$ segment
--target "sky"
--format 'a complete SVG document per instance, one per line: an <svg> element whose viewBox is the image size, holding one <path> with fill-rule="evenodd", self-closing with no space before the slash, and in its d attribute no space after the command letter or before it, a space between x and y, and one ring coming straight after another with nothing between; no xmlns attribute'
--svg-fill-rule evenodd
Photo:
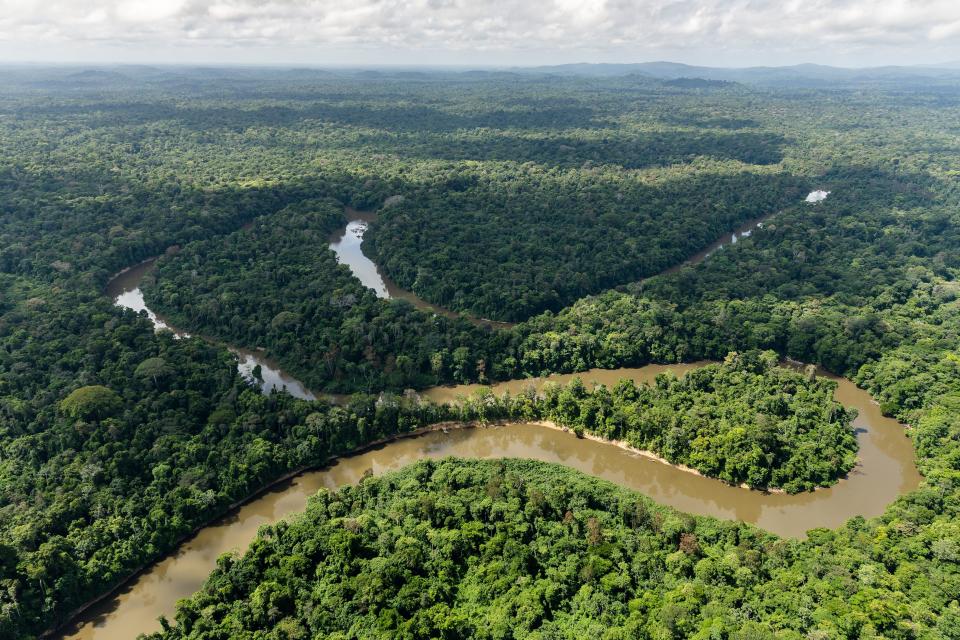
<svg viewBox="0 0 960 640"><path fill-rule="evenodd" d="M474 66L525 66L579 62L634 62L665 60L714 66L784 65L808 62L846 66L950 63L960 61L960 0L314 0L0 0L0 62L227 64L267 64L325 66L434 65Z"/></svg>

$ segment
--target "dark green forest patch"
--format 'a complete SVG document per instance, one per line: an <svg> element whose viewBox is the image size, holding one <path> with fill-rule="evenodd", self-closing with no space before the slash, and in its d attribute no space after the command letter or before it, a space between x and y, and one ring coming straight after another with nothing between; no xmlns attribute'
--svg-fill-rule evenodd
<svg viewBox="0 0 960 640"><path fill-rule="evenodd" d="M496 319L521 320L544 310L558 310L579 297L654 274L678 264L738 225L802 201L806 181L786 175L743 173L728 175L704 173L652 185L610 172L550 171L528 167L509 173L467 168L448 178L447 183L410 193L402 203L386 209L365 238L364 247L394 281L430 302Z"/></svg>
<svg viewBox="0 0 960 640"><path fill-rule="evenodd" d="M330 199L302 201L275 214L258 218L250 227L222 237L188 244L183 250L160 261L157 270L143 283L146 300L181 326L239 345L265 348L313 389L339 392L428 386L449 381L471 381L484 374L477 366L487 358L490 330L474 326L470 322L419 311L407 302L381 299L360 283L327 246L330 233L344 224L342 204Z"/></svg>

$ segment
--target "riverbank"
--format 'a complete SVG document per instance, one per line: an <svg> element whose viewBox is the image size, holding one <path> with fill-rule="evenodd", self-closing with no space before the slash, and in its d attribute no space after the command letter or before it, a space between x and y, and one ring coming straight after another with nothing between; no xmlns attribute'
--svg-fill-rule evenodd
<svg viewBox="0 0 960 640"><path fill-rule="evenodd" d="M652 451L636 448L624 440L609 440L585 431L581 434L573 437L615 446L623 450L668 466L680 471L724 483L730 486L752 491L757 491L767 494L776 494L789 495L785 490L776 487L760 488L753 487L745 483L738 485L724 482L721 478L711 477L692 467L672 462ZM560 431L564 433L573 433L568 427L561 426L551 421L531 421L532 424ZM820 486L813 490L821 490L827 488Z"/></svg>
<svg viewBox="0 0 960 640"><path fill-rule="evenodd" d="M802 537L809 527L835 527L852 515L877 516L890 501L919 483L910 442L903 437L903 425L863 410L863 396L874 400L847 380L837 391L852 394L863 417L859 423L862 460L843 484L803 494L787 494L781 490L765 491L731 485L683 465L675 465L652 452L636 449L624 442L612 442L593 436L580 439L555 436L564 429L552 423L491 422L484 425L451 422L439 423L371 442L321 463L292 470L231 504L181 538L174 550L143 565L118 583L111 591L85 604L72 618L93 614L86 622L73 620L59 629L80 623L76 638L128 638L129 630L151 625L158 615L168 614L176 600L195 591L221 553L247 545L259 526L301 511L308 497L323 487L357 481L367 469L391 470L425 457L525 457L563 464L644 493L658 502L685 512L744 521L787 537ZM664 370L688 369L694 365L652 365L639 369L583 372L578 376L651 377ZM530 380L518 380L503 385L530 385ZM96 614L97 605L109 604L109 610ZM117 275L129 275L143 262ZM124 605L140 598L132 608ZM455 394L456 387L444 391ZM497 429L477 429L487 425Z"/></svg>
<svg viewBox="0 0 960 640"><path fill-rule="evenodd" d="M322 398L334 403L344 402L346 395L316 393L308 388L296 378L286 373L275 359L268 356L260 349L249 349L235 346L219 338L197 333L192 334L179 329L172 320L153 311L146 303L140 286L143 280L155 267L157 257L153 257L120 271L112 277L105 288L105 293L116 305L138 313L145 312L157 330L170 330L176 338L197 337L206 341L223 347L236 356L238 362L237 371L250 382L259 386L264 393L286 390L290 395L305 400L314 400ZM258 366L260 370L259 378L254 373Z"/></svg>
<svg viewBox="0 0 960 640"><path fill-rule="evenodd" d="M746 522L786 537L802 538L810 527L837 527L853 515L876 516L899 495L916 487L920 479L913 462L913 447L899 422L883 417L866 392L843 380L836 394L837 401L861 411L855 422L861 458L847 479L831 487L799 494L745 489L705 476L700 472L668 463L658 455L597 437L579 439L556 424L497 421L482 423L441 422L376 440L313 465L290 470L244 498L235 501L183 539L175 550L142 567L77 615L84 619L65 626L73 640L118 640L129 637L129 629L150 631L159 615L171 615L176 601L198 590L221 553L245 549L260 527L302 512L309 497L320 491L360 481L369 470L380 475L425 458L526 458L561 464L640 492L654 500L684 512ZM606 371L607 377L654 377L667 367L652 365L644 369Z"/></svg>
<svg viewBox="0 0 960 640"><path fill-rule="evenodd" d="M426 301L412 292L402 288L382 272L376 263L362 252L362 242L369 225L377 220L379 214L374 211L363 211L345 207L344 212L347 222L345 227L334 232L330 237L329 247L337 256L339 262L349 267L356 278L365 286L373 290L380 298L405 300L420 310L454 319L465 319L478 326L489 327L493 329L510 329L515 323L486 319L464 312L456 312Z"/></svg>
<svg viewBox="0 0 960 640"><path fill-rule="evenodd" d="M230 516L233 512L306 473L325 470L346 458L350 458L391 443L406 439L419 437L432 432L474 428L490 426L489 424L451 422L442 422L419 428L413 431L401 433L375 440L355 449L330 457L324 462L302 466L290 471L263 485L245 497L236 500L219 510L209 518L178 538L174 544L175 549L161 554L142 564L111 586L107 592L84 603L69 614L69 620L41 634L41 638L59 637L64 638L73 636L62 635L72 626L76 624L76 619L98 605L116 596L124 587L129 585L153 566L176 553L176 549L193 539L203 530Z"/></svg>
<svg viewBox="0 0 960 640"><path fill-rule="evenodd" d="M396 442L420 437L432 433L447 433L464 430L531 425L544 428L570 436L571 440L583 440L614 447L629 453L663 465L677 471L735 488L767 495L790 495L779 488L757 489L746 484L734 485L706 475L694 468L685 465L673 463L652 451L637 448L622 440L610 440L588 433L578 437L569 429L549 420L522 422L514 420L494 420L482 422L446 421L420 427L414 430L376 439L361 446L331 457L320 463L305 465L289 471L260 487L248 495L232 502L179 538L173 546L178 548L191 540L201 531L228 517L242 507L277 489L304 474L327 471L340 462ZM171 552L159 556L143 564L112 586L108 592L85 603L71 613L70 620L59 627L44 633L42 637L49 637L68 629L75 619L99 604L114 597L126 586L132 583L146 571L169 556ZM820 486L818 490L827 489Z"/></svg>
<svg viewBox="0 0 960 640"><path fill-rule="evenodd" d="M406 300L422 310L454 318L466 318L475 324L496 329L507 329L515 325L456 313L431 304L398 287L378 270L377 265L363 254L361 247L366 225L376 220L377 213L344 207L347 225L330 236L329 248L336 253L340 262L348 266L361 283L371 288L381 297ZM286 390L295 397L307 400L323 399L341 405L346 399L346 395L315 392L282 368L277 360L268 356L260 350L239 347L217 337L195 334L207 341L224 346L238 357L238 370L246 379L259 386L266 394L273 390ZM176 327L169 319L158 314L146 304L140 286L144 277L151 272L159 256L155 256L125 268L113 275L105 286L104 293L119 306L146 313L156 328L171 330L176 337L189 337L193 335ZM684 266L702 262L713 252L739 237L745 237L776 213L772 213L747 222L721 237L697 254L663 272L670 273ZM258 379L253 372L258 365L262 376ZM242 228L251 229L252 222ZM350 226L360 224L352 230Z"/></svg>

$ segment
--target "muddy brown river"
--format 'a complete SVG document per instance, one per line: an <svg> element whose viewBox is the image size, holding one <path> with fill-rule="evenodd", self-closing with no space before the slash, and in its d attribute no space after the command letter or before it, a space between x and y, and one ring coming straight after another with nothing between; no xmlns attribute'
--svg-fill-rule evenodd
<svg viewBox="0 0 960 640"><path fill-rule="evenodd" d="M227 517L203 529L170 556L148 569L115 595L87 613L66 637L87 640L113 640L159 629L158 615L172 616L176 601L198 591L221 553L245 550L261 526L303 511L307 498L323 488L331 489L357 481L368 468L378 475L422 459L455 456L470 458L520 457L558 463L642 492L658 502L687 512L749 522L784 536L801 536L811 527L835 527L854 515L877 516L899 495L916 487L921 479L915 467L912 445L899 422L883 417L869 395L849 381L831 376L838 382L837 400L860 411L855 423L860 447L858 464L851 474L832 488L796 495L770 494L738 488L673 467L607 443L577 439L574 435L542 426L524 424L434 432L385 444L373 450L340 460L330 468L302 474L286 484L256 498ZM680 374L699 364L689 364L606 371L597 369L579 375L587 382L613 383L623 376L646 382L668 369ZM476 389L475 385L429 389L421 395L436 401L451 401ZM545 380L507 382L493 387L495 392L517 391L530 384L541 385ZM560 383L573 376L551 376Z"/></svg>
<svg viewBox="0 0 960 640"><path fill-rule="evenodd" d="M261 526L303 511L307 498L323 488L331 489L357 481L368 468L378 475L422 459L455 456L470 458L518 457L558 463L644 493L658 502L686 512L748 522L783 536L799 537L813 527L836 527L854 515L877 516L899 495L915 488L921 480L914 464L914 451L902 425L882 415L871 396L846 379L829 376L838 382L836 400L860 412L854 423L859 439L858 466L833 488L798 495L770 494L738 488L691 473L610 444L587 440L544 426L524 424L434 432L393 442L340 460L329 468L305 473L253 499L228 516L204 528L167 557L143 572L113 595L83 614L62 637L80 640L127 639L159 629L158 616L172 616L176 601L198 591L222 553L245 550ZM361 280L384 297L404 297L401 290L390 291L390 282L379 277L376 267L361 252L363 214L356 212L341 236L331 239L342 262L348 263ZM123 272L108 285L107 294L119 305L147 313L159 330L165 328L185 336L146 306L138 285L154 264L149 261ZM238 356L238 369L247 376L258 363L264 372L259 383L263 389L282 388L307 399L314 395L259 352L228 347ZM652 365L638 369L596 370L578 374L585 381L611 385L623 377L650 382L657 374L671 369L679 375L702 363L679 365ZM427 389L421 395L436 402L455 402L458 397L474 392L479 385ZM700 262L731 238L743 237L758 225L754 220L687 261ZM496 393L543 385L544 379L506 382L492 387ZM562 383L574 376L560 375L548 378ZM357 271L364 259L370 265Z"/></svg>

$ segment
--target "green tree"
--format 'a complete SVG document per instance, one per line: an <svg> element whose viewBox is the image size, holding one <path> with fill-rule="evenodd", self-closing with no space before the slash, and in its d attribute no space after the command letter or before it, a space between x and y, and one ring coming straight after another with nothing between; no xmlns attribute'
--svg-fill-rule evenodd
<svg viewBox="0 0 960 640"><path fill-rule="evenodd" d="M158 386L169 376L173 373L172 369L162 357L151 357L141 362L133 372L139 378L150 381L154 386Z"/></svg>
<svg viewBox="0 0 960 640"><path fill-rule="evenodd" d="M101 385L91 385L76 389L60 402L60 408L63 413L71 418L85 420L100 420L114 415L122 406L122 400L113 390Z"/></svg>

